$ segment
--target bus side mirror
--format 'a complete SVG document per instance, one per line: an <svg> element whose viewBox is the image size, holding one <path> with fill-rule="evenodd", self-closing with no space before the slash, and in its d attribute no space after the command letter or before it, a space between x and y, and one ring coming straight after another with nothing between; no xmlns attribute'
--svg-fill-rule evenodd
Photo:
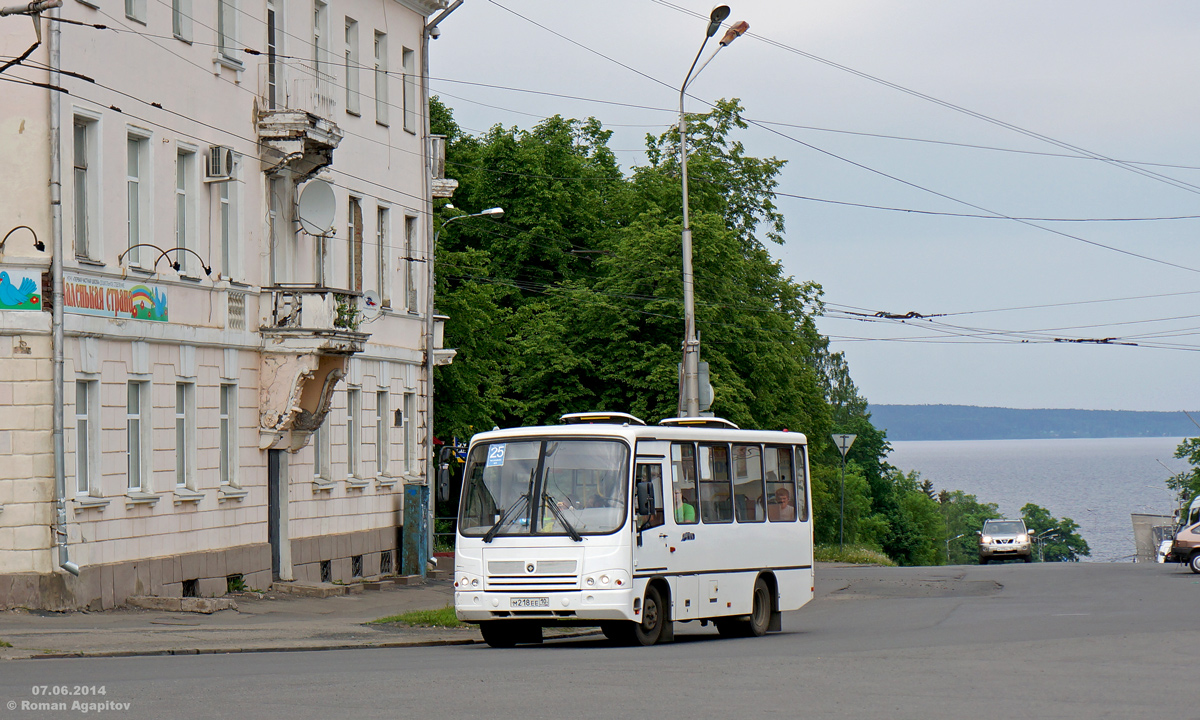
<svg viewBox="0 0 1200 720"><path fill-rule="evenodd" d="M450 471L448 463L442 463L438 472L437 500L443 502L450 500Z"/></svg>
<svg viewBox="0 0 1200 720"><path fill-rule="evenodd" d="M639 481L636 486L637 500L637 514L646 516L654 514L654 497L652 485L649 481Z"/></svg>

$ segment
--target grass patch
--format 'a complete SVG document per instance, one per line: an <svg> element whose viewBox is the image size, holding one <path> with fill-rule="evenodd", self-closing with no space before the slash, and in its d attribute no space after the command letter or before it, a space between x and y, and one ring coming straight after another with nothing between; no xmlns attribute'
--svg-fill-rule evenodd
<svg viewBox="0 0 1200 720"><path fill-rule="evenodd" d="M387 624L396 623L422 627L461 627L466 625L456 618L453 606L447 606L441 609L431 610L413 611L397 615L385 617L371 621L371 624Z"/></svg>
<svg viewBox="0 0 1200 720"><path fill-rule="evenodd" d="M13 646L12 644L6 641L0 640L0 648L12 648Z"/></svg>
<svg viewBox="0 0 1200 720"><path fill-rule="evenodd" d="M833 562L868 565L897 566L895 562L879 551L859 546L852 546L848 545L841 549L836 545L817 545L814 550L815 560L825 562Z"/></svg>

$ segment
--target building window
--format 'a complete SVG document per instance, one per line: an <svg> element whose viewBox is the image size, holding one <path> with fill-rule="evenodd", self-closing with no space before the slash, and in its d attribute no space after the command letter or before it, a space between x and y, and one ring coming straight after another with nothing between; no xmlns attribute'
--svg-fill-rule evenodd
<svg viewBox="0 0 1200 720"><path fill-rule="evenodd" d="M403 122L404 130L416 134L419 115L417 101L417 79L415 73L415 52L406 48L402 51L403 81Z"/></svg>
<svg viewBox="0 0 1200 720"><path fill-rule="evenodd" d="M148 462L150 451L148 439L149 430L146 420L149 404L149 383L140 381L130 381L127 386L127 465L128 487L130 491L149 492Z"/></svg>
<svg viewBox="0 0 1200 720"><path fill-rule="evenodd" d="M350 196L349 201L348 218L349 222L348 245L348 270L347 289L361 292L363 283L362 272L363 216L360 198Z"/></svg>
<svg viewBox="0 0 1200 720"><path fill-rule="evenodd" d="M93 119L75 117L73 127L74 170L73 181L75 256L82 258L95 258L99 256L97 237L100 229L98 195L98 123Z"/></svg>
<svg viewBox="0 0 1200 720"><path fill-rule="evenodd" d="M221 274L227 279L234 280L242 277L238 210L240 206L239 197L241 186L236 180L240 163L235 157L230 180L216 184L219 189L217 229L220 237L221 259Z"/></svg>
<svg viewBox="0 0 1200 720"><path fill-rule="evenodd" d="M358 22L348 17L345 20L345 44L346 100L347 112L354 115L360 115L359 69L360 65Z"/></svg>
<svg viewBox="0 0 1200 720"><path fill-rule="evenodd" d="M127 235L129 252L128 261L131 265L142 267L142 248L136 246L142 242L143 237L149 239L152 235L150 228L150 186L149 137L130 134L127 141Z"/></svg>
<svg viewBox="0 0 1200 720"><path fill-rule="evenodd" d="M388 208L381 207L377 208L377 284L382 307L391 308L390 300L389 265L390 256L389 223L390 216Z"/></svg>
<svg viewBox="0 0 1200 720"><path fill-rule="evenodd" d="M327 425L323 423L315 431L313 440L314 452L314 480L319 483L329 483L331 476L331 442L330 433Z"/></svg>
<svg viewBox="0 0 1200 720"><path fill-rule="evenodd" d="M195 384L188 382L177 382L175 388L175 434L176 486L195 490L195 449L196 435L195 412Z"/></svg>
<svg viewBox="0 0 1200 720"><path fill-rule="evenodd" d="M197 152L191 150L179 149L177 153L175 195L175 247L195 250L195 206L197 194L195 172ZM194 275L194 257L189 253L182 250L176 250L173 255L180 275Z"/></svg>
<svg viewBox="0 0 1200 720"><path fill-rule="evenodd" d="M294 239L294 233L290 235L287 209L287 181L279 177L272 177L269 181L268 215L271 247L271 280L275 285L290 282L292 277L292 246Z"/></svg>
<svg viewBox="0 0 1200 720"><path fill-rule="evenodd" d="M387 34L375 31L374 40L376 119L377 123L386 127L389 123L389 114L387 74L388 69L387 56Z"/></svg>
<svg viewBox="0 0 1200 720"><path fill-rule="evenodd" d="M414 265L415 259L413 255L416 246L417 218L412 216L405 216L405 233L404 246L406 271L405 276L405 308L410 313L417 313L417 290L414 275Z"/></svg>
<svg viewBox="0 0 1200 720"><path fill-rule="evenodd" d="M139 23L146 24L146 0L125 0L125 13L126 17Z"/></svg>
<svg viewBox="0 0 1200 720"><path fill-rule="evenodd" d="M387 425L389 410L389 399L387 391L378 391L377 396L376 409L376 471L377 477L385 477L388 473L388 446L389 438Z"/></svg>
<svg viewBox="0 0 1200 720"><path fill-rule="evenodd" d="M237 384L222 384L220 388L219 409L219 472L221 485L238 486L238 430L237 413L238 409L237 394Z"/></svg>
<svg viewBox="0 0 1200 720"><path fill-rule="evenodd" d="M94 476L97 456L99 448L97 439L98 427L96 416L98 410L96 399L98 383L94 381L76 381L76 390L75 418L76 422L76 441L75 445L77 493L83 495L91 494L94 488Z"/></svg>
<svg viewBox="0 0 1200 720"><path fill-rule="evenodd" d="M404 397L403 418L403 430L402 434L403 442L402 456L404 460L405 472L411 475L417 472L415 446L416 442L415 401L415 393L405 393Z"/></svg>
<svg viewBox="0 0 1200 720"><path fill-rule="evenodd" d="M175 38L190 43L192 40L192 35L191 0L172 0L171 4L172 12L172 28Z"/></svg>
<svg viewBox="0 0 1200 720"><path fill-rule="evenodd" d="M347 389L347 418L346 422L347 454L347 475L352 478L358 477L361 439L360 435L361 391L357 389Z"/></svg>
<svg viewBox="0 0 1200 720"><path fill-rule="evenodd" d="M267 105L269 109L275 109L278 95L279 74L279 64L277 56L283 52L282 14L273 0L267 0L266 24L267 34L267 63L266 67Z"/></svg>
<svg viewBox="0 0 1200 720"><path fill-rule="evenodd" d="M217 48L221 56L225 59L240 65L242 61L238 55L237 39L237 15L236 0L218 0L217 37Z"/></svg>

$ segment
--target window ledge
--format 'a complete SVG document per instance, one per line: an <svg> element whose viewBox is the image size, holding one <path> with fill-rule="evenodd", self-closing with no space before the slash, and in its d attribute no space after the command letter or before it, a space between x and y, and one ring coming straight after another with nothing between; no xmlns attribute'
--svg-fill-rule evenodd
<svg viewBox="0 0 1200 720"><path fill-rule="evenodd" d="M174 504L179 505L183 503L199 503L205 496L204 492L199 492L186 487L177 487L174 493Z"/></svg>
<svg viewBox="0 0 1200 720"><path fill-rule="evenodd" d="M160 496L156 494L139 491L129 491L126 496L126 505L129 506L144 504L145 505L154 505L159 501Z"/></svg>
<svg viewBox="0 0 1200 720"><path fill-rule="evenodd" d="M76 256L75 261L81 265L87 265L97 267L104 267L107 265L103 261L88 257ZM88 2L83 4L89 4Z"/></svg>
<svg viewBox="0 0 1200 720"><path fill-rule="evenodd" d="M322 479L314 479L313 484L314 492L329 492L338 486L335 481L326 481Z"/></svg>
<svg viewBox="0 0 1200 720"><path fill-rule="evenodd" d="M135 273L147 276L152 276L156 274L156 271L152 268L147 268L134 264L130 264L126 269Z"/></svg>
<svg viewBox="0 0 1200 720"><path fill-rule="evenodd" d="M376 478L376 484L377 488L391 489L395 487L400 478L390 475L381 475Z"/></svg>
<svg viewBox="0 0 1200 720"><path fill-rule="evenodd" d="M193 275L187 272L178 274L178 278L183 281L200 282L202 278L197 275Z"/></svg>
<svg viewBox="0 0 1200 720"><path fill-rule="evenodd" d="M103 509L110 503L110 498L87 496L80 496L73 499L79 509Z"/></svg>
<svg viewBox="0 0 1200 720"><path fill-rule="evenodd" d="M218 51L213 58L213 65L219 67L225 67L241 73L245 68L244 64L240 61L228 58L223 55Z"/></svg>
<svg viewBox="0 0 1200 720"><path fill-rule="evenodd" d="M249 494L248 490L238 487L226 485L220 488L219 493L219 502L223 502L227 500L236 500L241 501Z"/></svg>
<svg viewBox="0 0 1200 720"><path fill-rule="evenodd" d="M370 479L354 477L346 477L345 482L348 489L364 489L370 486L371 483Z"/></svg>

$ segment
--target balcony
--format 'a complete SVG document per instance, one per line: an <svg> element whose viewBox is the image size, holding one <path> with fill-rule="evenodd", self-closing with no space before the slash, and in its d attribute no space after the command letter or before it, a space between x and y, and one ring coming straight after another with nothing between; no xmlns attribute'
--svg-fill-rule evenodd
<svg viewBox="0 0 1200 720"><path fill-rule="evenodd" d="M262 62L258 68L258 136L267 151L263 161L276 168L287 167L302 180L332 163L332 153L344 135L333 119L337 104L335 97L336 84L333 76L309 62L276 60Z"/></svg>
<svg viewBox="0 0 1200 720"><path fill-rule="evenodd" d="M260 373L260 449L279 448L294 452L302 448L327 415L332 394L339 380L345 375L348 358L364 349L369 334L358 331L360 317L360 298L357 294L310 286L274 286L263 289L270 293L269 314L261 324L262 349Z"/></svg>

